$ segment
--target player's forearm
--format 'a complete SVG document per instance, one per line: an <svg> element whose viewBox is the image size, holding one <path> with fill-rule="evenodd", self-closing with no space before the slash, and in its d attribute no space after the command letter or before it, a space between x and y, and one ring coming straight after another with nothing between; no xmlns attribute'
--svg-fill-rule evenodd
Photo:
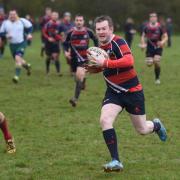
<svg viewBox="0 0 180 180"><path fill-rule="evenodd" d="M42 33L44 38L48 40L48 38L50 38L50 36L48 36L48 34L46 30L44 29L42 29Z"/></svg>
<svg viewBox="0 0 180 180"><path fill-rule="evenodd" d="M109 68L122 68L129 67L133 66L134 62L134 59L132 55L130 54L126 54L128 55L124 55L122 58L115 60L105 60L104 63L104 67Z"/></svg>
<svg viewBox="0 0 180 180"><path fill-rule="evenodd" d="M145 44L145 36L143 34L141 37L141 44Z"/></svg>
<svg viewBox="0 0 180 180"><path fill-rule="evenodd" d="M163 43L161 44L165 44L167 42L168 38L168 37L167 33L165 33L162 38L161 42Z"/></svg>

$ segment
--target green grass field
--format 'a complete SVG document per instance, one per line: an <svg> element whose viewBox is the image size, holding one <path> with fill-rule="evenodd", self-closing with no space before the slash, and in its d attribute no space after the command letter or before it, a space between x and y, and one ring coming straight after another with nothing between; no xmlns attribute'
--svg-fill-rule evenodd
<svg viewBox="0 0 180 180"><path fill-rule="evenodd" d="M33 70L31 77L27 77L24 71L22 72L20 83L16 85L12 83L12 78L14 74L14 64L7 47L4 58L0 60L0 110L5 113L9 120L9 125L17 146L17 153L13 155L4 154L5 147L3 136L0 136L0 179L3 180L92 180L102 180L106 179L111 180L119 179L130 180L171 180L180 179L180 117L179 113L180 101L180 61L179 48L180 36L173 37L173 48L165 48L162 64L162 68L161 85L158 86L154 84L153 68L147 68L144 64L144 54L137 46L140 37L135 38L132 50L136 60L136 68L145 92L147 117L150 119L157 117L161 118L167 127L168 135L168 139L166 143L162 143L156 135L141 136L137 134L131 124L128 114L124 111L115 123L119 144L120 155L126 169L121 173L117 173L107 174L102 171L102 165L111 159L103 140L99 123L100 108L105 89L105 84L101 74L89 75L87 81L87 90L81 94L80 100L77 108L72 108L67 101L72 97L74 89L74 83L73 78L69 76L68 68L63 57L61 57L63 77L56 76L53 64L51 67L51 74L47 77L45 73L44 59L39 56L40 42L39 34L35 34L33 43L31 47L27 49L25 58L31 62Z"/></svg>

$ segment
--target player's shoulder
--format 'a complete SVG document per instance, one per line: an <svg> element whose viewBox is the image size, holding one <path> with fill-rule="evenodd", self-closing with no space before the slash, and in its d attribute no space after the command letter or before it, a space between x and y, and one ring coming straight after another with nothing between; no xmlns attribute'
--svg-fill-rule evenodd
<svg viewBox="0 0 180 180"><path fill-rule="evenodd" d="M126 44L127 44L125 40L122 36L117 35L114 35L113 39L112 37L112 43L118 44L120 46Z"/></svg>

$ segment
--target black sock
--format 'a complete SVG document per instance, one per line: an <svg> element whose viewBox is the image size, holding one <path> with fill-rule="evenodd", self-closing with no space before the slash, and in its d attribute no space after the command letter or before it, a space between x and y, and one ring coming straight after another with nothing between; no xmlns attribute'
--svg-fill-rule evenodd
<svg viewBox="0 0 180 180"><path fill-rule="evenodd" d="M156 122L153 121L154 126L153 131L155 132L159 131L161 127L160 123Z"/></svg>
<svg viewBox="0 0 180 180"><path fill-rule="evenodd" d="M160 73L160 67L155 67L154 71L155 73L155 79L159 79Z"/></svg>
<svg viewBox="0 0 180 180"><path fill-rule="evenodd" d="M48 57L46 60L46 73L49 73L50 62L50 58Z"/></svg>
<svg viewBox="0 0 180 180"><path fill-rule="evenodd" d="M114 159L119 160L118 149L117 145L117 141L116 134L114 128L110 129L103 131L103 136L107 146L111 155L112 159Z"/></svg>
<svg viewBox="0 0 180 180"><path fill-rule="evenodd" d="M86 86L86 78L84 78L82 84L82 90L84 90Z"/></svg>
<svg viewBox="0 0 180 180"><path fill-rule="evenodd" d="M44 54L45 48L43 46L41 49L41 56L45 55Z"/></svg>
<svg viewBox="0 0 180 180"><path fill-rule="evenodd" d="M0 54L3 55L4 53L4 49L5 49L3 45L0 49Z"/></svg>
<svg viewBox="0 0 180 180"><path fill-rule="evenodd" d="M55 65L57 73L60 73L60 64L59 60L55 60Z"/></svg>
<svg viewBox="0 0 180 180"><path fill-rule="evenodd" d="M75 94L74 98L75 97L77 99L78 99L82 88L82 82L80 81L76 81Z"/></svg>

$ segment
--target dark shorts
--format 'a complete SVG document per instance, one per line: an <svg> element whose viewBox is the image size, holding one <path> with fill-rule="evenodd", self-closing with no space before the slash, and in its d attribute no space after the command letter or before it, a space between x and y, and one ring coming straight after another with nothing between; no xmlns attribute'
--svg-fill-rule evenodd
<svg viewBox="0 0 180 180"><path fill-rule="evenodd" d="M46 42L45 45L45 49L46 55L50 56L54 53L60 53L60 47L59 43L54 43Z"/></svg>
<svg viewBox="0 0 180 180"><path fill-rule="evenodd" d="M25 49L27 45L26 41L23 41L25 42L14 44L9 44L11 53L14 58L15 58L16 55L23 57L25 50Z"/></svg>
<svg viewBox="0 0 180 180"><path fill-rule="evenodd" d="M103 100L102 105L103 106L107 104L115 104L120 106L124 109L125 108L128 113L136 115L144 115L145 113L145 107L144 100L145 102L144 95L143 91L139 91L131 93L127 92L117 93L111 90L112 89L107 89L105 96Z"/></svg>
<svg viewBox="0 0 180 180"><path fill-rule="evenodd" d="M81 62L83 61L78 61L78 58L77 57L73 57L71 60L70 66L71 65L72 72L76 72L78 66L79 67L83 67L87 62L88 61L85 61Z"/></svg>
<svg viewBox="0 0 180 180"><path fill-rule="evenodd" d="M156 55L162 56L162 53L163 49L161 48L156 48L151 46L147 46L146 55L146 57L154 57Z"/></svg>

